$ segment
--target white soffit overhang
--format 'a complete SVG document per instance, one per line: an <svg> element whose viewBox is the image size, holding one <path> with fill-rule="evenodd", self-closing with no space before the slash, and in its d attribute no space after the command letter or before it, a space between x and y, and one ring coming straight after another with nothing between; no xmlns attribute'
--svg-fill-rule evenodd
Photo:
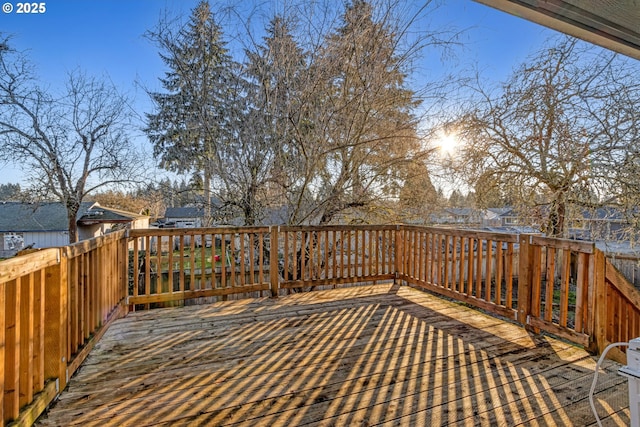
<svg viewBox="0 0 640 427"><path fill-rule="evenodd" d="M474 0L511 14L553 29L640 60L640 0L493 0Z"/></svg>

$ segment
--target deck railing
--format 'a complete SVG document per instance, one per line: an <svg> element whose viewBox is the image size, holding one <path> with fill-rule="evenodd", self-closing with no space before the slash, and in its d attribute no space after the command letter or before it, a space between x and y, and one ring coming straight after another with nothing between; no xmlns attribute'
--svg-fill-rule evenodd
<svg viewBox="0 0 640 427"><path fill-rule="evenodd" d="M126 261L126 233L123 231L62 248L46 249L0 262L0 382L3 391L0 397L0 426L9 420L15 420L17 425L31 425L51 401L66 385L68 379L80 365L112 319L124 314Z"/></svg>
<svg viewBox="0 0 640 427"><path fill-rule="evenodd" d="M458 230L421 227L402 227L401 232L402 239L399 278L418 287L455 299L512 319L517 319L518 295L518 236L514 235Z"/></svg>
<svg viewBox="0 0 640 427"><path fill-rule="evenodd" d="M203 298L226 298L231 295L274 296L294 290L391 280L419 287L516 321L532 330L549 332L599 352L610 342L626 341L640 335L640 295L592 244L530 235L515 235L398 225L380 226L284 227L131 230L122 231L67 247L48 249L0 262L0 427L12 419L29 426L58 393L112 321L132 310L179 304ZM624 353L614 350L611 356L624 363Z"/></svg>

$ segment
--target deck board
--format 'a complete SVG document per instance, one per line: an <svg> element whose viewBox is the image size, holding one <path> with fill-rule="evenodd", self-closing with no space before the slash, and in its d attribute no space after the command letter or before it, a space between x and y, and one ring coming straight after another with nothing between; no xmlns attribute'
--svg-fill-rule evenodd
<svg viewBox="0 0 640 427"><path fill-rule="evenodd" d="M583 350L565 342L527 332L524 328L405 286L376 285L288 295L277 299L238 300L205 305L132 313L112 325L39 425L132 426L244 425L248 426L443 425L590 425L596 423L587 400L596 360ZM596 396L605 425L628 425L629 419L626 380L615 373L620 365L606 361L598 386Z"/></svg>

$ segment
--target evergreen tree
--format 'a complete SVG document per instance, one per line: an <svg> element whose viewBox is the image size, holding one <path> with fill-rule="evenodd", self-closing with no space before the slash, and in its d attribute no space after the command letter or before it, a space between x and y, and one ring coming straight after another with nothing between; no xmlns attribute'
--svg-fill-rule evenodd
<svg viewBox="0 0 640 427"><path fill-rule="evenodd" d="M154 147L154 155L159 158L161 167L175 172L194 172L202 174L206 224L210 221L211 182L215 173L214 166L220 151L219 147L222 129L228 111L227 98L231 76L231 59L222 36L221 27L217 24L207 1L201 1L193 11L189 23L175 32L168 23L161 23L154 32L148 32L148 37L160 46L162 59L169 69L160 81L165 91L149 93L156 107L154 112L147 114L147 126L145 130Z"/></svg>
<svg viewBox="0 0 640 427"><path fill-rule="evenodd" d="M265 186L266 194L273 204L287 204L300 205L299 191L293 190L300 188L299 180L304 172L302 159L304 155L301 138L309 133L303 131L306 120L305 91L310 91L306 85L308 76L307 55L295 40L291 26L285 17L275 16L268 25L263 44L258 46L255 51L247 51L247 77L254 83L252 97L253 106L259 113L256 121L252 123L270 149L270 153L273 157L270 165L269 176Z"/></svg>

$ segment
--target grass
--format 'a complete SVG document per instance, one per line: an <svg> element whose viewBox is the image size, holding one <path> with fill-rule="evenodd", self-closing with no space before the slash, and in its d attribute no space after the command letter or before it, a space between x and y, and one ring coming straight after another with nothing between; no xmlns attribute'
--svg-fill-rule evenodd
<svg viewBox="0 0 640 427"><path fill-rule="evenodd" d="M197 248L192 252L185 247L183 259L180 255L180 251L172 251L172 270L175 271L192 269L192 264L194 269L208 269L222 266L222 257L219 248L204 247L204 258L202 248ZM151 256L150 261L153 269L165 272L169 271L169 253L163 253L160 257L156 256ZM215 261L214 256L220 256L220 261ZM157 267L160 261L160 268Z"/></svg>

